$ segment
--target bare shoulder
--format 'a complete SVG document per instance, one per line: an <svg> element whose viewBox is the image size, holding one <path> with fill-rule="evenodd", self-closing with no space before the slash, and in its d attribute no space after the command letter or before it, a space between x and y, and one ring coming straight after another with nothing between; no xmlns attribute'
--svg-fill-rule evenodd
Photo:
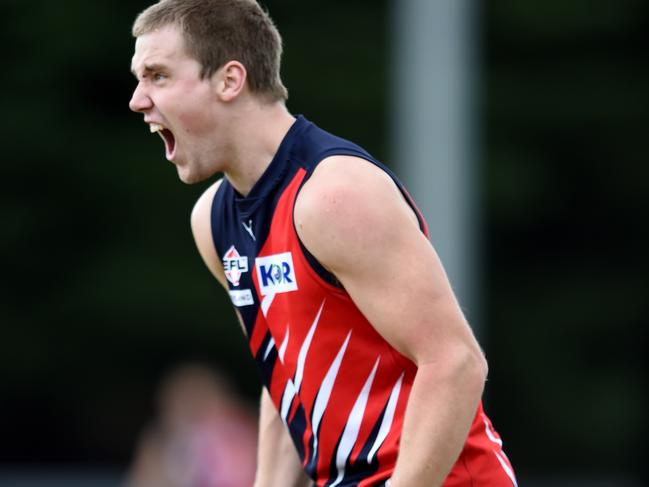
<svg viewBox="0 0 649 487"><path fill-rule="evenodd" d="M206 189L196 202L191 213L191 226L194 239L200 254L207 267L220 282L225 286L225 280L220 262L215 250L213 242L211 220L211 214L212 202L215 194L223 181L220 179Z"/></svg>
<svg viewBox="0 0 649 487"><path fill-rule="evenodd" d="M191 215L192 228L195 225L204 225L206 218L209 222L211 211L212 201L216 192L220 186L223 180L219 179L211 185L203 192L194 205Z"/></svg>
<svg viewBox="0 0 649 487"><path fill-rule="evenodd" d="M294 220L297 231L304 244L329 270L335 272L337 266L345 266L348 259L355 260L369 249L377 249L389 244L397 229L419 232L417 219L393 180L385 171L368 161L353 156L333 156L322 161L302 189L295 204Z"/></svg>

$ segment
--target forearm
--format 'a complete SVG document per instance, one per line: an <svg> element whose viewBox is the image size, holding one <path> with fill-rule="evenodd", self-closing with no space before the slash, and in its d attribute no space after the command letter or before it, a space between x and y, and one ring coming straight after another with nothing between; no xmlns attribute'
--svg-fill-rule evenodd
<svg viewBox="0 0 649 487"><path fill-rule="evenodd" d="M486 372L480 360L469 360L453 373L440 374L438 364L427 364L419 367L410 395L405 415L398 459L389 487L436 487L441 486L459 456L465 442L483 390Z"/></svg>
<svg viewBox="0 0 649 487"><path fill-rule="evenodd" d="M310 486L311 482L306 475L301 465L294 445L285 426L281 420L265 389L263 389L260 410L258 456L257 472L254 487L305 487Z"/></svg>

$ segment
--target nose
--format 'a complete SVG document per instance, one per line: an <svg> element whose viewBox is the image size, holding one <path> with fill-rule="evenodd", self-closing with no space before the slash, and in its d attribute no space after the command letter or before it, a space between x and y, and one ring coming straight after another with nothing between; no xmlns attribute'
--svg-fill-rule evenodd
<svg viewBox="0 0 649 487"><path fill-rule="evenodd" d="M132 111L137 112L143 112L151 108L153 105L151 98L147 95L142 86L142 83L138 83L134 91L131 99L129 103L129 107Z"/></svg>

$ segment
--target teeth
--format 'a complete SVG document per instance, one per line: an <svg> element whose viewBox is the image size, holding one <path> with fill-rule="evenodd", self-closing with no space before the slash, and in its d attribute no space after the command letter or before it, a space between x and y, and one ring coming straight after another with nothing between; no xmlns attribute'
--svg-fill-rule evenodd
<svg viewBox="0 0 649 487"><path fill-rule="evenodd" d="M150 126L150 132L153 133L158 132L164 129L164 127L160 124L155 123L151 123Z"/></svg>

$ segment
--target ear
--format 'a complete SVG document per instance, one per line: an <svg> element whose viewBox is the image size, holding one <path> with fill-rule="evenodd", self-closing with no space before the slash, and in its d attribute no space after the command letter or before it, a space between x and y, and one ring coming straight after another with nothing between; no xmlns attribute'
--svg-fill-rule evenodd
<svg viewBox="0 0 649 487"><path fill-rule="evenodd" d="M234 99L243 91L247 77L247 72L243 64L238 61L229 61L218 70L214 79L217 96L223 101L230 101Z"/></svg>

